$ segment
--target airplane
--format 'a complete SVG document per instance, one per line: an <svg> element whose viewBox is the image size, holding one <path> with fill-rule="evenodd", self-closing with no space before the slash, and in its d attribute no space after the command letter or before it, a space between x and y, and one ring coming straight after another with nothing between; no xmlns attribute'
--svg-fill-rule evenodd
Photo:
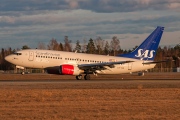
<svg viewBox="0 0 180 120"><path fill-rule="evenodd" d="M81 80L83 78L83 74L85 80L90 80L90 74L95 74L93 75L102 74L117 74L130 73L135 72L144 71L148 69L154 68L157 62L158 63L162 61L154 61L155 56L165 27L157 26L157 28L144 40L140 46L136 48L133 52L126 54L122 54L115 56L99 55L82 53L70 52L61 51L47 50L31 49L21 50L14 53L5 57L5 60L15 65L19 68L25 68L23 67L34 68L39 68L44 69L50 74L69 75L75 75L77 80Z"/></svg>

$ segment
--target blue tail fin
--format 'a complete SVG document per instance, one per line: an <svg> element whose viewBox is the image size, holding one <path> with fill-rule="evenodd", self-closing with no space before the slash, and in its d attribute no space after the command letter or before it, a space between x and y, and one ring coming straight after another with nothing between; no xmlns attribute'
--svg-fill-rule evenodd
<svg viewBox="0 0 180 120"><path fill-rule="evenodd" d="M164 27L162 27L158 26L144 41L143 43L132 52L128 54L122 54L117 56L124 57L137 59L146 60L154 60L158 46L159 46L159 43L161 39L161 37L163 33Z"/></svg>

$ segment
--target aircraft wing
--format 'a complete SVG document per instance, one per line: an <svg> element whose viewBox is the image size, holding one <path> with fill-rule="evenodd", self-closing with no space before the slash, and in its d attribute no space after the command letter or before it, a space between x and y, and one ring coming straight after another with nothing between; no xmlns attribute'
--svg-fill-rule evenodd
<svg viewBox="0 0 180 120"><path fill-rule="evenodd" d="M120 64L121 64L133 62L134 61L121 61L117 62L109 62L99 63L85 64L80 64L78 65L79 69L83 69L84 70L88 69L99 70L105 69L105 66L112 68L115 66L113 65Z"/></svg>

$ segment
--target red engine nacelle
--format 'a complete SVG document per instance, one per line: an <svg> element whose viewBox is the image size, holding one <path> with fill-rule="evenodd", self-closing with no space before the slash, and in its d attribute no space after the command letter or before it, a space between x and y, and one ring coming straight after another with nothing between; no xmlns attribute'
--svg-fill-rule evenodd
<svg viewBox="0 0 180 120"><path fill-rule="evenodd" d="M61 65L59 69L59 74L68 75L78 75L84 72L85 71L80 70L77 66L66 64L62 65Z"/></svg>

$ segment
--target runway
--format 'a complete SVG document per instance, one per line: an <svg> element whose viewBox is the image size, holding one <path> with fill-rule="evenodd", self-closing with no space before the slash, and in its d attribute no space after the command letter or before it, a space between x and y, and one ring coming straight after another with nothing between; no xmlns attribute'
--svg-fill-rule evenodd
<svg viewBox="0 0 180 120"><path fill-rule="evenodd" d="M29 88L38 89L136 89L140 86L145 89L146 88L180 88L180 80L90 80L92 81L78 80L11 80L5 81L7 80L1 80L0 83L0 87L3 88L10 88L27 89L31 89Z"/></svg>
<svg viewBox="0 0 180 120"><path fill-rule="evenodd" d="M131 74L115 75L102 75L97 77L92 75L91 76L91 80L77 80L72 76L59 75L39 74L29 74L25 75L15 74L0 74L0 87L4 87L8 88L8 86L13 87L18 87L23 89L26 88L32 88L30 87L37 88L44 88L69 89L133 89L139 87L137 86L141 86L144 88L180 88L180 74L178 73L148 73L144 75L146 76L139 76L135 74L129 75Z"/></svg>

